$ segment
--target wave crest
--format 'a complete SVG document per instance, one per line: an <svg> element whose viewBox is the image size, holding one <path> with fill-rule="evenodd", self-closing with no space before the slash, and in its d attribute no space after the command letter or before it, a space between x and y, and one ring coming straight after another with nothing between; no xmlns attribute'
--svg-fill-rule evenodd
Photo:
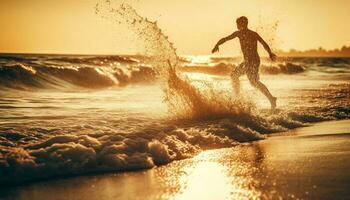
<svg viewBox="0 0 350 200"><path fill-rule="evenodd" d="M69 67L38 67L21 64L13 64L15 65L0 66L0 86L7 88L18 89L23 90L21 89L60 88L78 87L94 89L116 86L123 86L132 83L147 83L155 80L156 74L150 67L144 66L139 66L130 68L116 67Z"/></svg>

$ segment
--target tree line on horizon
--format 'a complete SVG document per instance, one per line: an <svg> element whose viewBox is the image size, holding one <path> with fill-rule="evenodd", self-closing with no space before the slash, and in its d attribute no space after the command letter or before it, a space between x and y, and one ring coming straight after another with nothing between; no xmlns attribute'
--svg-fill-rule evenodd
<svg viewBox="0 0 350 200"><path fill-rule="evenodd" d="M295 49L291 49L288 51L284 51L280 50L278 51L278 55L288 57L350 57L350 46L343 46L342 48L338 49L327 50L321 47L320 47L317 49L313 49L302 51L297 50Z"/></svg>

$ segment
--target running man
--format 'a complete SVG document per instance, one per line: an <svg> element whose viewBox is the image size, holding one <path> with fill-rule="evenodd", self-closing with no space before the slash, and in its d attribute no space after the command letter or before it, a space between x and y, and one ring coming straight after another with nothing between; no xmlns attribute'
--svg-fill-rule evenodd
<svg viewBox="0 0 350 200"><path fill-rule="evenodd" d="M237 37L239 38L241 48L244 58L244 62L242 63L233 70L231 74L233 85L234 92L238 95L240 91L240 87L239 78L241 75L246 74L251 84L262 92L269 100L271 105L271 109L276 109L276 102L277 98L273 96L269 91L267 87L259 80L259 71L260 59L259 55L257 51L257 43L258 41L262 44L264 48L269 54L270 59L275 62L276 56L271 50L267 43L259 36L259 34L249 29L248 28L248 21L247 17L243 16L236 20L238 31L236 31L230 35L224 38L220 39L213 49L212 53L219 52L219 46L224 43Z"/></svg>

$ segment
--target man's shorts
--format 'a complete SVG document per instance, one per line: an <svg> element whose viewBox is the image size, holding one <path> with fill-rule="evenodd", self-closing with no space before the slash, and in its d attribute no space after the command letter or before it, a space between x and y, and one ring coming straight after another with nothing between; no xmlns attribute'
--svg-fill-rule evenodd
<svg viewBox="0 0 350 200"><path fill-rule="evenodd" d="M259 69L260 61L256 61L252 62L245 61L241 63L241 64L234 68L231 74L231 77L233 77L237 78L245 74L246 74L248 78L251 83L255 83L259 81Z"/></svg>

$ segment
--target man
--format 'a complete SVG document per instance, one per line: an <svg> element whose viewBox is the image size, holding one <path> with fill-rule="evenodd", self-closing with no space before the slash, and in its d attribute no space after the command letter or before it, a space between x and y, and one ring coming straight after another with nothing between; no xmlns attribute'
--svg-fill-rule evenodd
<svg viewBox="0 0 350 200"><path fill-rule="evenodd" d="M276 61L276 56L271 50L267 43L255 32L249 29L248 28L248 21L247 17L243 16L236 20L238 31L236 31L230 35L224 38L220 39L213 49L212 53L219 52L219 46L224 43L237 37L240 42L241 48L244 58L244 62L234 69L231 75L233 83L233 87L236 94L238 95L240 90L239 77L244 74L246 74L251 84L258 89L267 97L270 102L272 110L276 108L276 102L277 98L273 96L269 91L267 87L259 80L259 71L260 59L259 55L257 51L257 44L258 40L263 46L268 53L272 61Z"/></svg>

